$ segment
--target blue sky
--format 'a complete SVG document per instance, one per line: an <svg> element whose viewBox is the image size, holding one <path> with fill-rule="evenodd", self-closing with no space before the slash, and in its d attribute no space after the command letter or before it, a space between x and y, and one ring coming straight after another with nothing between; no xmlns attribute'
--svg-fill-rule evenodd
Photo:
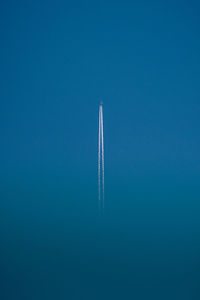
<svg viewBox="0 0 200 300"><path fill-rule="evenodd" d="M199 169L198 149L199 143L199 50L200 46L198 13L199 7L196 2L165 2L161 4L155 1L147 2L133 3L93 3L48 2L2 4L1 15L2 28L1 33L1 94L2 162L4 169L15 167L41 168L52 167L52 172L58 163L64 168L73 163L78 172L86 161L88 166L94 165L96 158L98 104L100 99L104 100L105 130L105 146L107 164L112 163L114 168L118 163L134 172L134 162L137 166L137 171L157 168L158 172L170 170L196 173Z"/></svg>
<svg viewBox="0 0 200 300"><path fill-rule="evenodd" d="M200 84L200 23L199 19L200 5L198 1L143 1L2 1L0 5L0 71L0 125L1 145L0 149L1 209L1 238L3 243L10 241L5 248L5 253L10 251L12 260L17 262L19 257L10 250L22 245L21 236L25 236L26 243L36 236L35 247L40 250L41 240L45 236L50 244L56 242L63 256L67 246L62 242L75 234L73 249L85 249L81 241L86 240L86 249L90 248L94 236L90 236L90 228L99 233L97 175L98 109L100 99L104 102L105 171L105 223L102 230L102 246L105 254L105 270L110 251L118 247L124 249L124 237L131 250L147 245L156 251L164 245L163 255L169 251L173 258L167 261L172 268L166 272L169 276L184 265L184 257L188 258L186 265L195 286L198 269L191 267L198 264L199 211L200 145ZM150 262L167 264L165 260L149 257L144 251L140 259ZM187 300L198 295L195 288L189 285L187 292L182 291ZM110 250L106 248L107 236L119 236L118 240L110 243ZM34 260L27 249L27 260L32 265ZM157 280L162 272L159 268L153 275ZM171 300L174 290L179 291L179 284L176 289L169 289ZM183 248L182 261L178 261L178 254ZM116 259L123 262L123 255L118 253ZM57 272L62 280L65 269ZM125 264L121 263L121 270L128 272ZM129 252L130 270L134 266ZM8 275L7 285L15 280ZM4 271L9 269L9 263L4 265ZM146 277L141 276L141 282L147 282ZM52 252L49 259L57 260ZM21 277L23 282L25 276L22 270ZM186 277L182 282L188 282ZM37 233L32 229L36 227Z"/></svg>

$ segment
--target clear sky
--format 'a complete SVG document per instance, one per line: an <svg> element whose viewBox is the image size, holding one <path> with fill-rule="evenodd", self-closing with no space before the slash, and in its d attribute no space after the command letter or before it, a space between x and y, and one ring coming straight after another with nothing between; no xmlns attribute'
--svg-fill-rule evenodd
<svg viewBox="0 0 200 300"><path fill-rule="evenodd" d="M0 5L0 133L1 141L0 154L1 210L1 242L9 240L11 244L5 246L5 252L22 244L21 237L25 234L25 241L36 235L35 247L40 247L39 237L48 236L52 244L59 235L58 243L64 254L66 248L63 239L76 233L73 249L89 249L91 245L83 248L82 239L94 240L88 233L92 227L99 233L99 226L103 225L102 246L106 258L110 257L106 245L104 231L119 237L116 245L123 248L125 235L130 250L144 246L153 249L163 246L163 255L169 251L176 262L179 253L190 244L190 248L183 253L183 257L193 257L193 263L188 259L186 269L190 273L195 286L197 270L187 267L198 263L200 224L199 218L200 208L200 133L200 1L158 1L154 0L122 1L7 1L3 0ZM101 99L104 104L105 191L105 223L98 226L97 156L98 128L98 107ZM121 270L130 278L129 269L134 269L132 259L128 269L123 261L124 255L117 253L117 262L121 261ZM199 299L196 286L181 291L187 299ZM6 285L12 284L15 277L10 276L6 262L4 268ZM181 261L177 268L170 260L169 277L184 265ZM169 289L170 299L177 299L179 286ZM157 267L164 260L156 256L152 259ZM63 268L57 271L61 280L67 271ZM157 281L163 271L159 270L153 274ZM34 265L29 248L27 261ZM149 281L140 274L139 284ZM21 271L21 282L26 279L25 272ZM115 249L116 243L112 242L109 249ZM63 288L62 296L67 295L67 290ZM79 278L82 271L76 266ZM15 262L19 259L10 254ZM133 232L140 240L132 237ZM148 256L147 265L152 260ZM50 257L56 259L52 252ZM27 293L31 291L28 284Z"/></svg>

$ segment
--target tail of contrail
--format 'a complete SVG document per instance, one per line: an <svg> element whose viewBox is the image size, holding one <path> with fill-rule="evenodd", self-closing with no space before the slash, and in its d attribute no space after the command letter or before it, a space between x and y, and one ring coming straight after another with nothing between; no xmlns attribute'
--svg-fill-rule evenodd
<svg viewBox="0 0 200 300"><path fill-rule="evenodd" d="M99 110L99 131L98 148L98 186L99 200L98 198L99 202L99 210L101 210L101 116L100 107Z"/></svg>
<svg viewBox="0 0 200 300"><path fill-rule="evenodd" d="M103 127L103 112L102 103L101 101L99 108L99 128L98 147L98 181L99 205L99 209L100 213L103 212L104 208L104 146Z"/></svg>

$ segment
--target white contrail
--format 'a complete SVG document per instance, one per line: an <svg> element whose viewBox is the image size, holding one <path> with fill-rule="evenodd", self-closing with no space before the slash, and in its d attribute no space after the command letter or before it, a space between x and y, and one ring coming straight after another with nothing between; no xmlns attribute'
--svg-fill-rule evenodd
<svg viewBox="0 0 200 300"><path fill-rule="evenodd" d="M101 118L100 107L99 110L99 132L98 147L98 186L99 200L98 198L99 202L99 211L101 208L101 172L100 174L101 170L101 159L100 161L101 155L100 157L101 153L100 154L101 148L100 149L101 144Z"/></svg>
<svg viewBox="0 0 200 300"><path fill-rule="evenodd" d="M102 145L101 143L102 149L102 194L103 192L102 199L102 205L104 210L104 144L103 129L103 114L102 105L101 107L101 133Z"/></svg>
<svg viewBox="0 0 200 300"><path fill-rule="evenodd" d="M101 101L99 108L99 127L98 146L98 182L99 202L99 206L100 214L102 210L103 212L104 206L104 146L103 127L103 114L102 103Z"/></svg>

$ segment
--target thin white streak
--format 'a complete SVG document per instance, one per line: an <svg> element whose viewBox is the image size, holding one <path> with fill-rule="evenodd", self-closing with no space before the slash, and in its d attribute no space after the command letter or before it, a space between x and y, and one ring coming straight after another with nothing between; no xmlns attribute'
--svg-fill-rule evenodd
<svg viewBox="0 0 200 300"><path fill-rule="evenodd" d="M103 129L103 114L102 105L101 107L101 140L102 154L101 152L102 156L102 190L103 188L102 194L103 192L102 199L102 205L104 210L104 144Z"/></svg>
<svg viewBox="0 0 200 300"><path fill-rule="evenodd" d="M103 109L101 104L100 103L99 110L99 126L98 145L98 194L99 210L100 214L103 212L104 208L104 146L103 127Z"/></svg>
<svg viewBox="0 0 200 300"><path fill-rule="evenodd" d="M98 147L98 190L99 196L98 194L99 198L99 210L101 206L101 158L100 154L101 155L100 151L102 150L100 149L101 143L101 116L100 107L99 110L99 132Z"/></svg>

